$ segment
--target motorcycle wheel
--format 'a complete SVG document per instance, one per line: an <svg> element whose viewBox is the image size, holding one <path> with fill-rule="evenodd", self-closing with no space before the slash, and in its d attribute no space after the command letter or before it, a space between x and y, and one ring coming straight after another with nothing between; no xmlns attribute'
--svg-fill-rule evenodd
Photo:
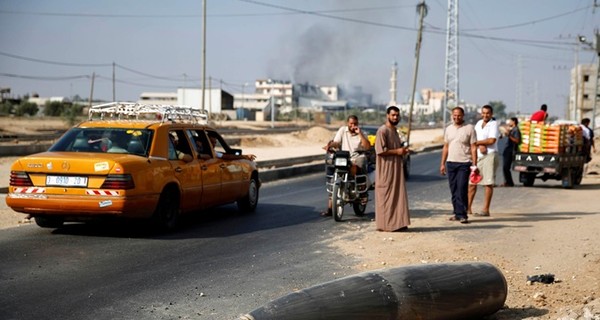
<svg viewBox="0 0 600 320"><path fill-rule="evenodd" d="M365 213L367 205L362 203L361 199L359 198L353 202L353 208L355 215L360 217L365 215Z"/></svg>
<svg viewBox="0 0 600 320"><path fill-rule="evenodd" d="M333 186L332 199L332 214L336 222L337 221L342 221L344 206L344 204L343 189L340 183L336 181Z"/></svg>

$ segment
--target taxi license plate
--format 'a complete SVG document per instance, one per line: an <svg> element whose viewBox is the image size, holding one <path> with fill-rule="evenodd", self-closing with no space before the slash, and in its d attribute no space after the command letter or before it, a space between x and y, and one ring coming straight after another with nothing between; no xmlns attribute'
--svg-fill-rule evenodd
<svg viewBox="0 0 600 320"><path fill-rule="evenodd" d="M62 186L83 187L87 187L88 177L72 176L46 176L46 186Z"/></svg>

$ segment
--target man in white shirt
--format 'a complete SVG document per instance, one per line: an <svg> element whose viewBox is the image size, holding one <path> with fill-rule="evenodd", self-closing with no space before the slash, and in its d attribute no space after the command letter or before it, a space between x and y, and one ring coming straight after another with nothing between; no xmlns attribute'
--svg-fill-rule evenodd
<svg viewBox="0 0 600 320"><path fill-rule="evenodd" d="M472 206L477 190L477 185L483 185L485 188L484 204L481 212L473 214L479 216L490 216L489 210L495 182L495 175L499 162L497 143L499 136L498 124L493 117L493 110L491 106L486 105L481 108L481 115L482 119L477 122L475 126L475 130L477 138L476 142L478 159L477 166L482 178L478 184L469 184L468 207L467 213L472 214Z"/></svg>
<svg viewBox="0 0 600 320"><path fill-rule="evenodd" d="M370 143L367 138L362 132L359 126L358 116L354 115L350 115L347 119L347 125L339 128L333 140L328 143L323 149L327 150L330 148L336 148L340 150L350 151L351 161L366 173L367 160L365 155L361 153L370 149ZM332 201L329 197L328 204L328 210L321 212L321 216L332 216ZM334 168L328 165L326 168L326 175L332 175Z"/></svg>

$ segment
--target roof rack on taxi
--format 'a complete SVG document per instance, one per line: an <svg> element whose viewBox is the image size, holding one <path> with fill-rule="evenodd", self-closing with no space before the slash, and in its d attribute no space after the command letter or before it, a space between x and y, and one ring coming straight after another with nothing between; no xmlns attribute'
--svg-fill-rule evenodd
<svg viewBox="0 0 600 320"><path fill-rule="evenodd" d="M129 120L133 119L140 120L156 120L161 122L168 121L174 121L191 122L204 124L208 123L208 112L197 107L178 105L143 104L127 102L112 102L104 104L92 106L89 110L89 120L93 120L94 115L98 115L100 119L110 119Z"/></svg>

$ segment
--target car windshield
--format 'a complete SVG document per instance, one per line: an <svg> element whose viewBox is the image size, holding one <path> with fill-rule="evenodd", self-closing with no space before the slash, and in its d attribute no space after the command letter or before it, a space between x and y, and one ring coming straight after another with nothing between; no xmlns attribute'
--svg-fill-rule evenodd
<svg viewBox="0 0 600 320"><path fill-rule="evenodd" d="M154 131L146 129L114 128L72 128L55 143L49 150L53 152L83 152L106 153L112 153L131 154L143 156L147 156Z"/></svg>

